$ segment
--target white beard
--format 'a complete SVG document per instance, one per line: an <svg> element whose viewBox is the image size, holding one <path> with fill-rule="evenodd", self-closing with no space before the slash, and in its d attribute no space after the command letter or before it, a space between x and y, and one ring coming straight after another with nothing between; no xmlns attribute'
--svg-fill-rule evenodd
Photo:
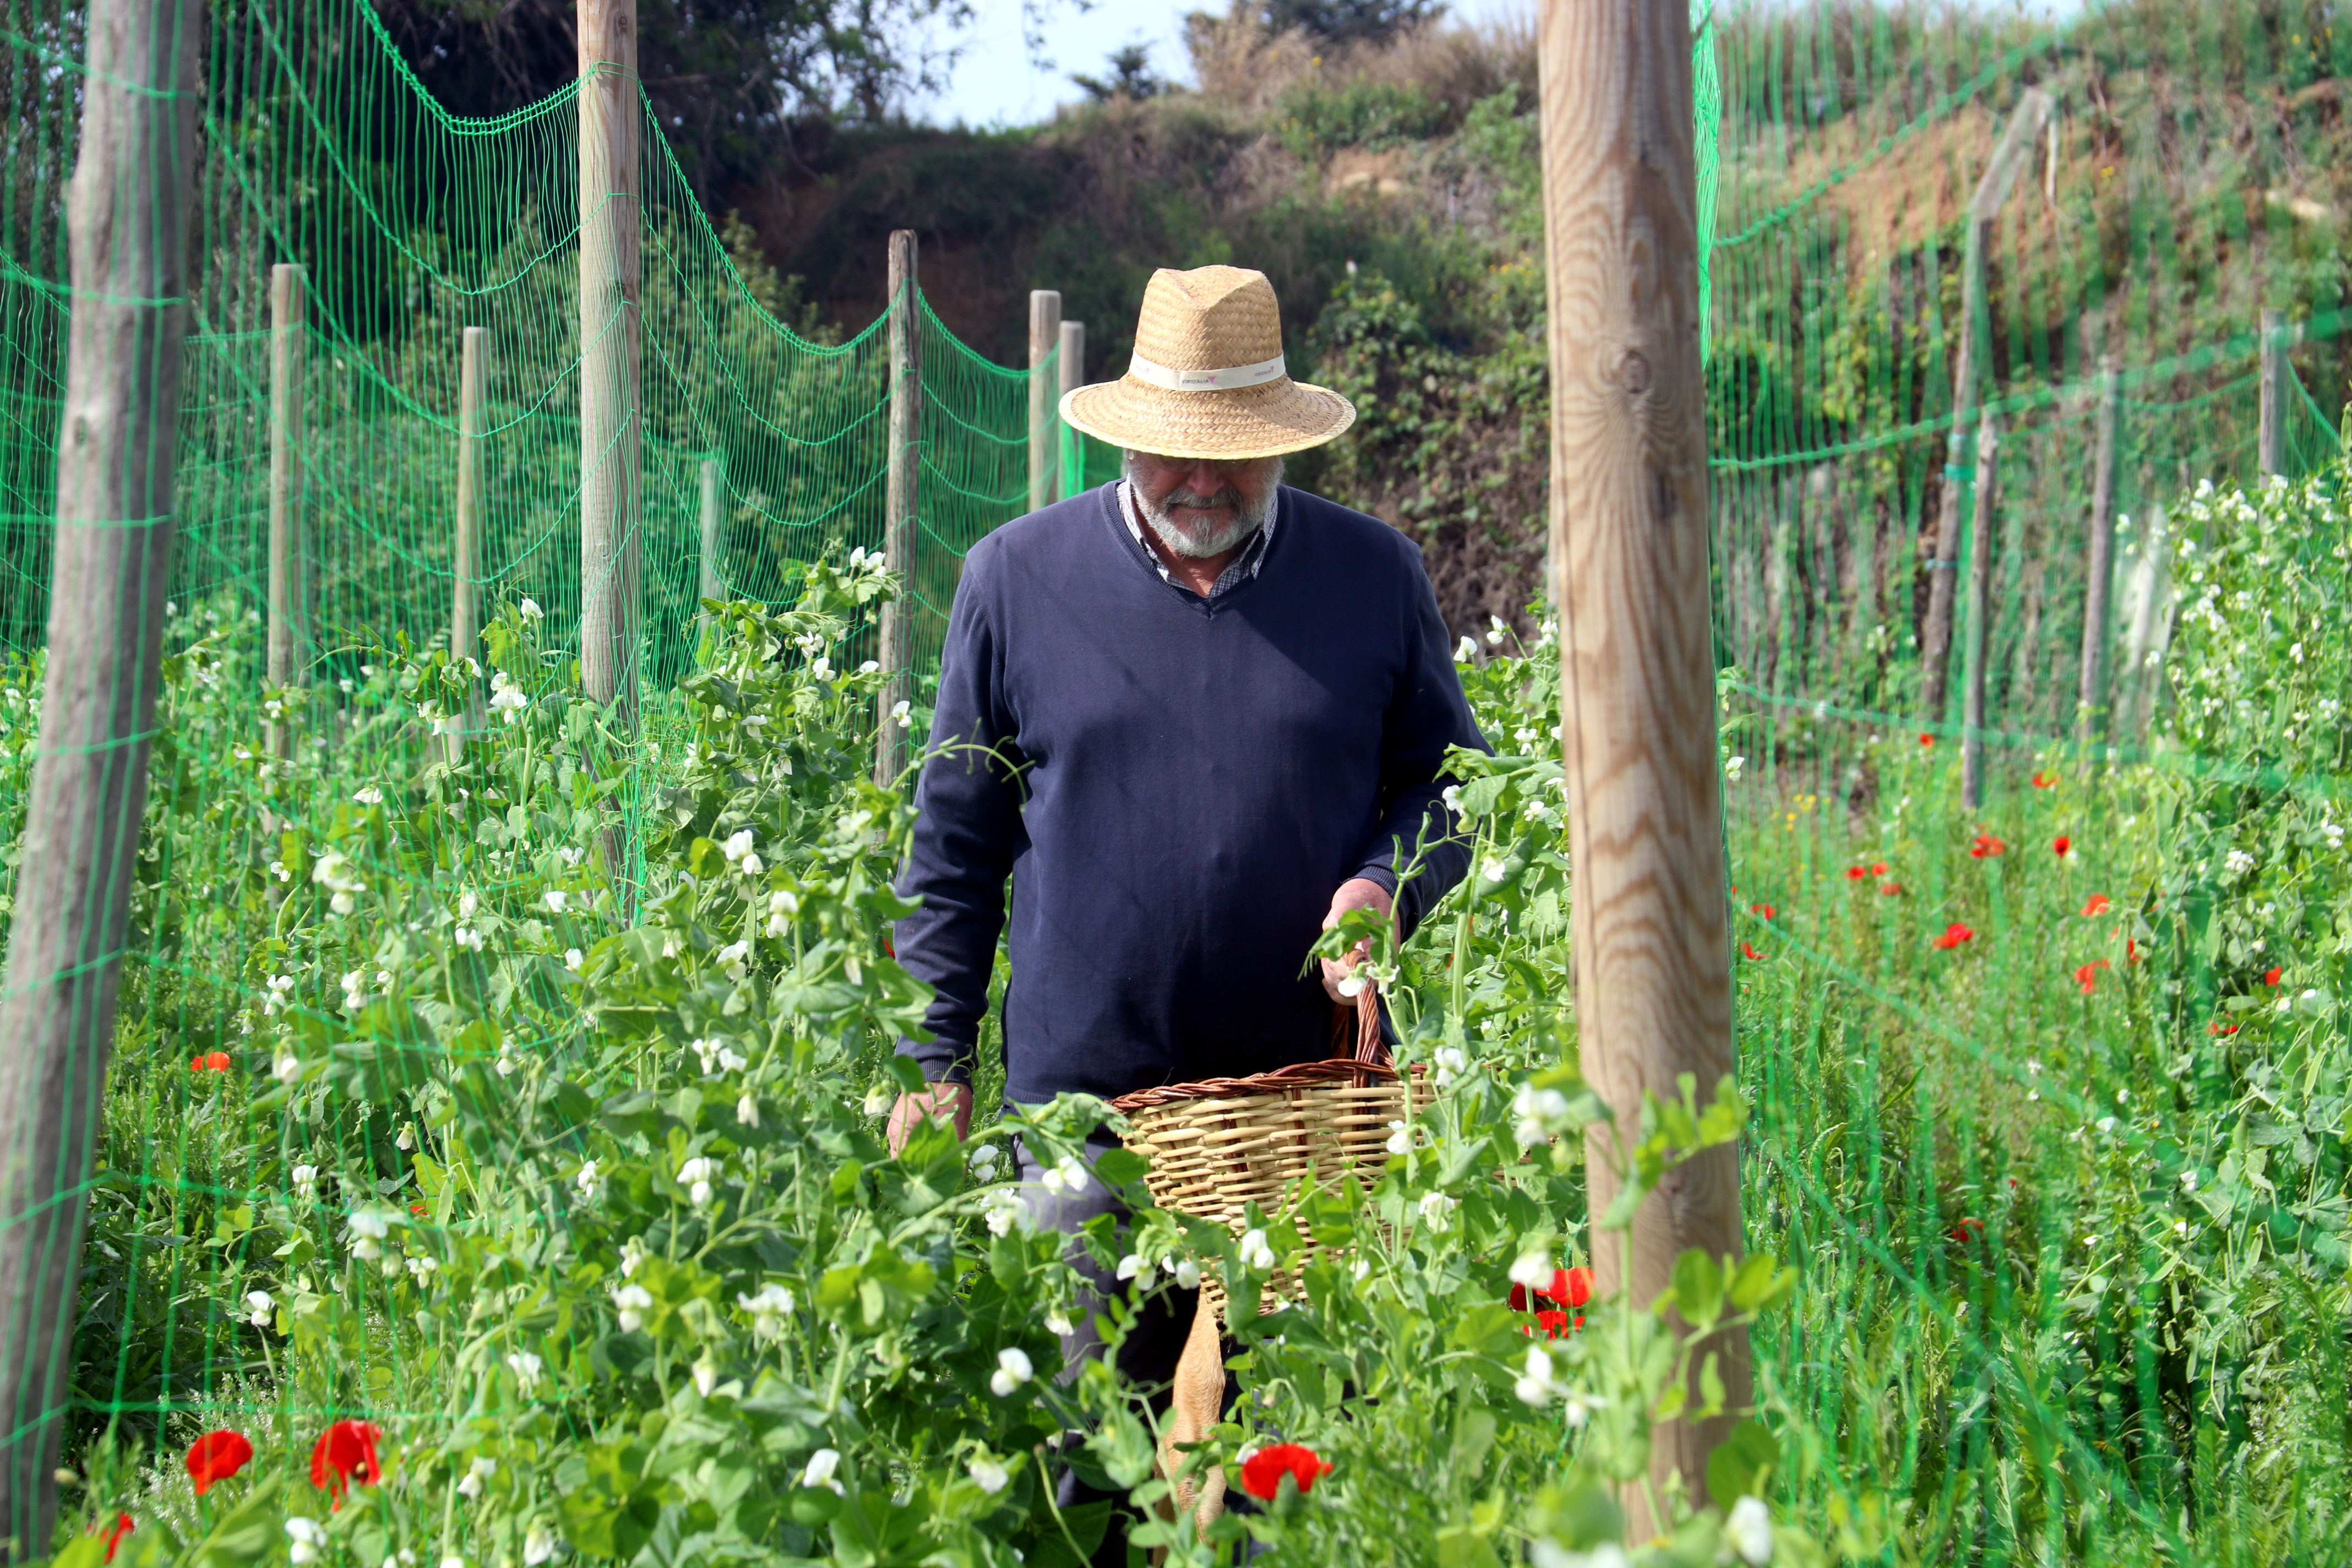
<svg viewBox="0 0 2352 1568"><path fill-rule="evenodd" d="M1282 460L1277 457L1259 499L1255 504L1244 500L1236 488L1213 497L1200 497L1181 487L1155 504L1148 500L1139 485L1133 487L1139 509L1157 537L1172 552L1191 559L1211 559L1233 550L1262 527L1271 512L1283 471ZM1176 506L1194 507L1222 503L1234 504L1235 515L1232 521L1218 527L1202 522L1183 523L1173 519L1170 510Z"/></svg>

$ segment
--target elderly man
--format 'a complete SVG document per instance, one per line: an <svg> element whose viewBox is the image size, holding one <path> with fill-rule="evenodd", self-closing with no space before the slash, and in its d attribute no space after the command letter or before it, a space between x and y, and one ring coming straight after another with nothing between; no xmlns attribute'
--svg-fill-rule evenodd
<svg viewBox="0 0 2352 1568"><path fill-rule="evenodd" d="M1462 876L1468 855L1440 800L1446 749L1480 745L1417 547L1384 522L1281 484L1284 457L1338 437L1355 417L1345 398L1287 378L1274 289L1258 272L1211 266L1150 280L1128 375L1068 394L1062 413L1071 426L1127 449L1127 479L1008 523L971 550L952 609L913 847L900 890L923 905L896 931L899 961L936 989L925 1041L902 1043L933 1088L901 1100L891 1121L894 1145L918 1115L947 1115L968 1132L976 1043L1011 882L1010 982L1003 1016L1007 1100L1037 1104L1066 1090L1108 1097L1162 1083L1246 1075L1328 1055L1343 965L1306 962L1318 932L1358 906L1394 914L1405 931ZM1156 1381L1173 1366L1191 1304L1148 1315L1120 1358L1130 1373ZM1041 1223L1069 1230L1110 1205L1106 1193L1047 1194L1024 1151L1025 1194ZM1097 1347L1084 1326L1064 1346L1072 1362Z"/></svg>

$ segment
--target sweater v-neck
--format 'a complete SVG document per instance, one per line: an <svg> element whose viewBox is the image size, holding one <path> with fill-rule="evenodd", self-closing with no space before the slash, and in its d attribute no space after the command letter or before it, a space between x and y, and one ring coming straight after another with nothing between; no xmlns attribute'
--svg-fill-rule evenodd
<svg viewBox="0 0 2352 1568"><path fill-rule="evenodd" d="M1096 493L1100 498L1099 521L1107 528L1118 552L1146 572L1152 583L1205 617L1213 619L1255 587L1274 563L1274 554L1283 530L1265 541L1265 552L1257 571L1215 596L1202 596L1162 572L1160 563L1150 557L1150 545L1137 539L1121 514L1118 491L1121 481L1113 480L1099 488Z"/></svg>

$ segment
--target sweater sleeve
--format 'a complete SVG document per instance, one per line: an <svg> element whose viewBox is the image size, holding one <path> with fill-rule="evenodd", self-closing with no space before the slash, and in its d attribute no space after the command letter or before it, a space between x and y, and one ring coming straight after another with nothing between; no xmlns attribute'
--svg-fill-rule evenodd
<svg viewBox="0 0 2352 1568"><path fill-rule="evenodd" d="M1381 822L1355 875L1377 882L1393 894L1401 937L1409 937L1426 912L1462 879L1468 868L1471 843L1443 800L1444 789L1456 781L1442 770L1445 752L1455 744L1490 752L1491 748L1476 728L1454 665L1448 635L1426 576L1415 564L1407 668L1385 719L1381 787L1384 808ZM1412 866L1418 852L1420 869L1399 889L1399 872Z"/></svg>
<svg viewBox="0 0 2352 1568"><path fill-rule="evenodd" d="M917 787L918 820L898 891L923 907L896 923L896 950L903 967L935 989L924 1023L930 1040L902 1039L897 1052L918 1062L929 1081L971 1082L980 1022L985 1014L998 940L1004 922L1006 882L1024 833L1015 727L1003 701L1001 648L988 613L983 550L974 550L959 587L946 633L929 751Z"/></svg>

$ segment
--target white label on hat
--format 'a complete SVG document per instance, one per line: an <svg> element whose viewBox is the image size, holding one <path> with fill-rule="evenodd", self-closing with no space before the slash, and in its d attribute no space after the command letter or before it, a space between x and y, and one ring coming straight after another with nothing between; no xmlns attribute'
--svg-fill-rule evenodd
<svg viewBox="0 0 2352 1568"><path fill-rule="evenodd" d="M1163 366L1137 354L1131 358L1129 374L1148 384L1172 391L1197 392L1245 388L1275 381L1286 375L1286 362L1282 356L1251 365L1211 370L1180 370Z"/></svg>

